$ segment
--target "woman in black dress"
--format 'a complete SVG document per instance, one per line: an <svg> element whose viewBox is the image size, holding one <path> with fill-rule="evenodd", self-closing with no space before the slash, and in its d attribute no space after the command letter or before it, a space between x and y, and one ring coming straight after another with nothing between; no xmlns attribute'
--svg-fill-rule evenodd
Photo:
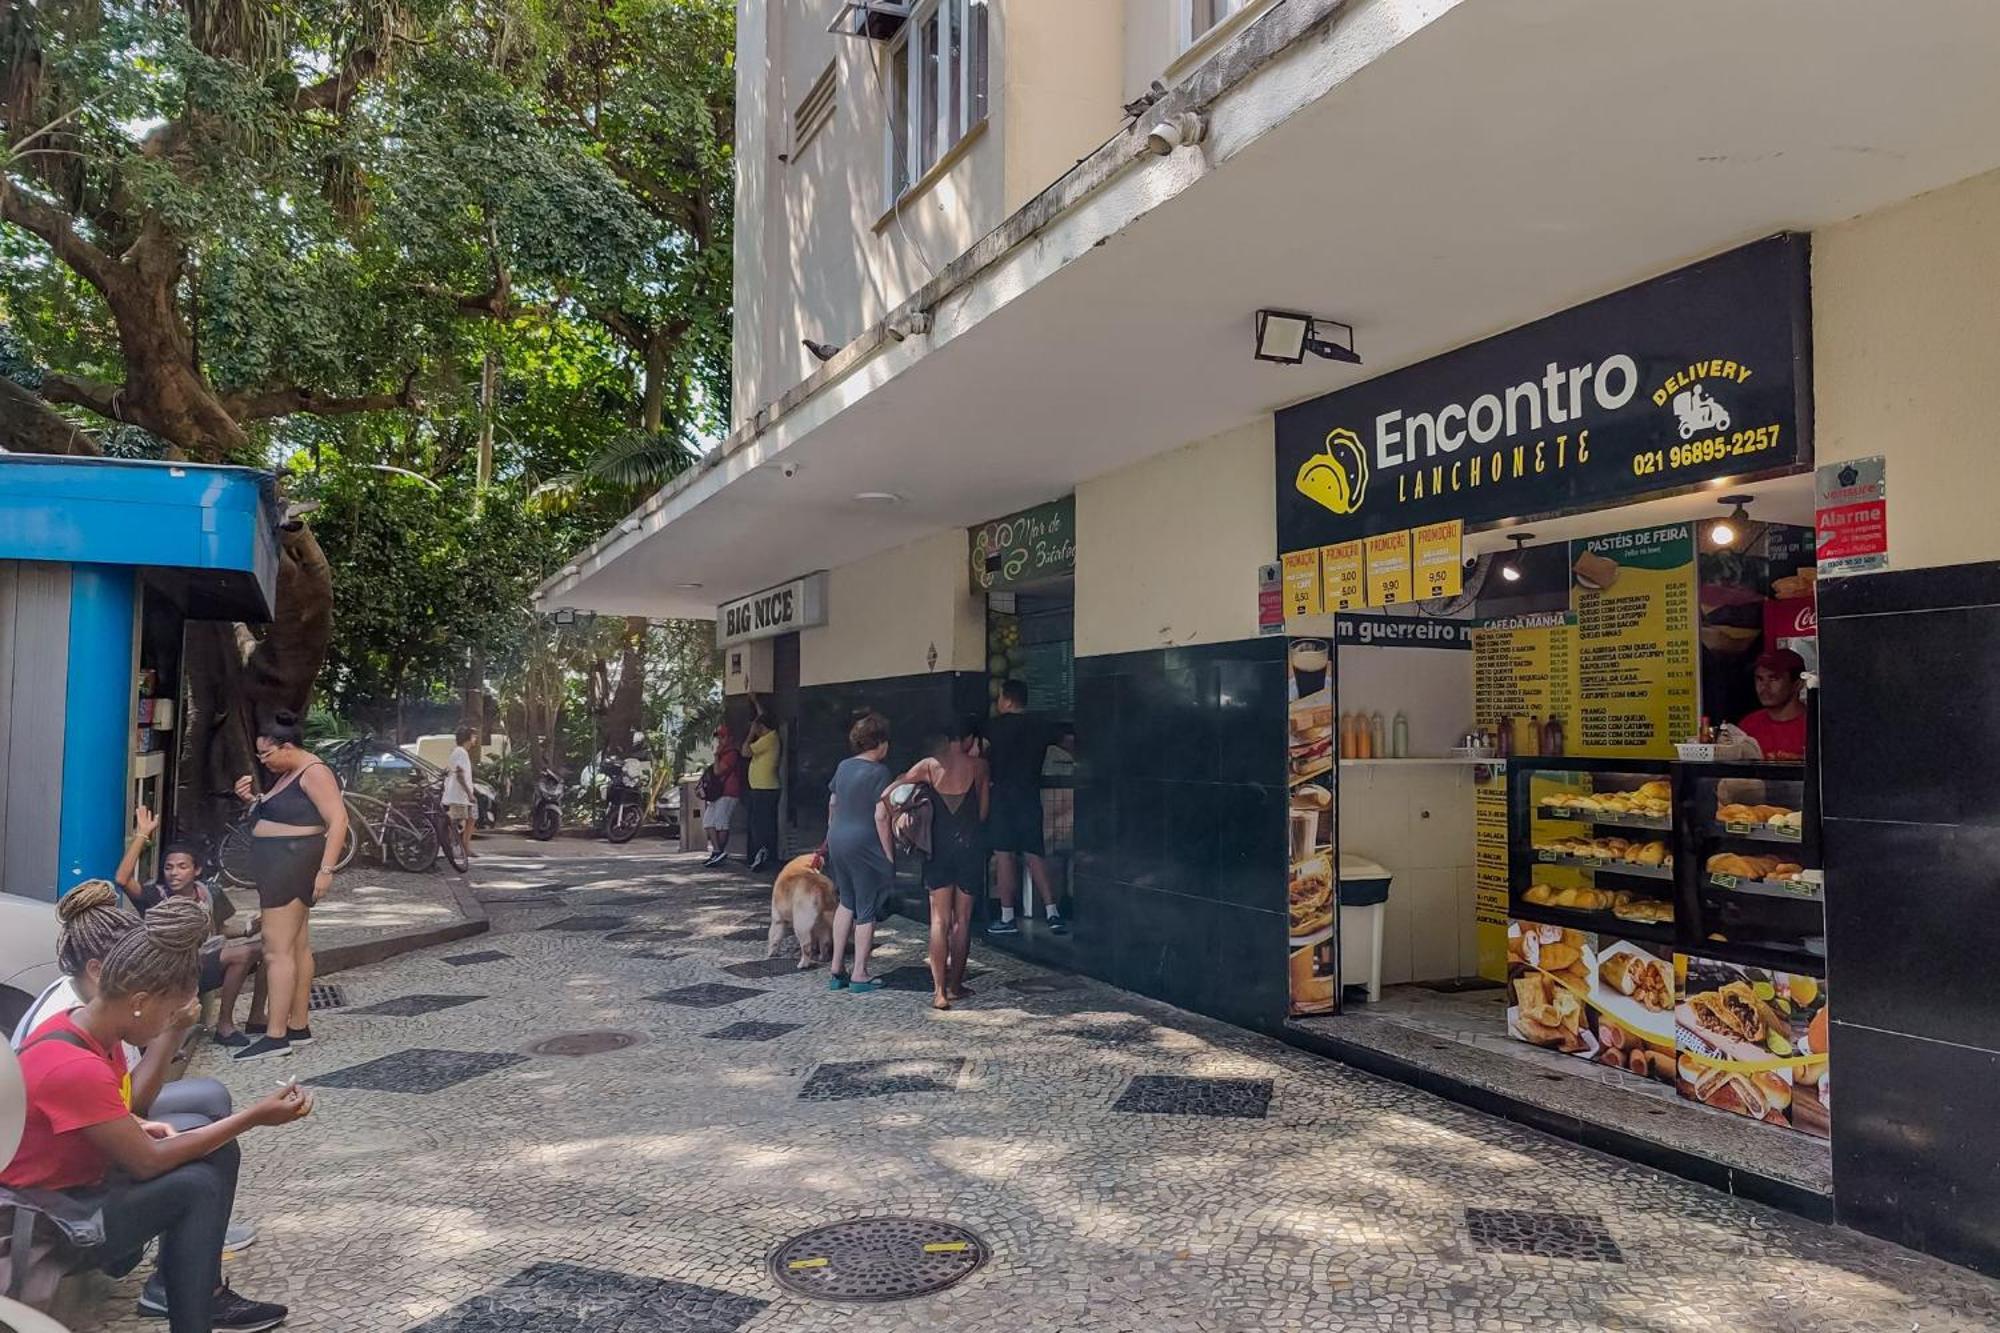
<svg viewBox="0 0 2000 1333"><path fill-rule="evenodd" d="M896 784L921 783L932 808L930 829L931 851L922 877L929 897L929 963L934 983L933 1009L944 1010L972 993L964 987L973 903L983 884L988 857L983 830L990 811L990 780L983 750L982 720L968 716L934 756L916 763Z"/></svg>

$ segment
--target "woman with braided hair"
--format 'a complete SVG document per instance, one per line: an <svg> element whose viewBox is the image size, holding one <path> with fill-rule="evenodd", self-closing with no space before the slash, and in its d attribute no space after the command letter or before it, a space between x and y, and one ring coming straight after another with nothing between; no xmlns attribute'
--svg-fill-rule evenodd
<svg viewBox="0 0 2000 1333"><path fill-rule="evenodd" d="M150 1045L195 1001L200 949L209 931L209 916L194 902L178 899L162 904L110 946L96 965L95 993L83 1006L48 1019L30 1036L19 1056L29 1104L20 1148L0 1176L9 1189L59 1191L99 1206L106 1240L95 1256L109 1270L127 1272L147 1242L158 1236L170 1333L237 1333L274 1328L286 1317L285 1307L246 1300L220 1279L223 1237L234 1199L240 1154L234 1140L253 1126L290 1124L311 1112L311 1098L294 1085L218 1121L185 1131L134 1115L123 1097L129 1074L123 1044ZM96 892L95 884L72 892Z"/></svg>

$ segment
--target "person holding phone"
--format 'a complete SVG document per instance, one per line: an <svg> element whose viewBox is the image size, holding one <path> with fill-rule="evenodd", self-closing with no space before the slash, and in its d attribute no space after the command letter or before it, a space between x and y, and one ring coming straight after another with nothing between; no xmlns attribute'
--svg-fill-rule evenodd
<svg viewBox="0 0 2000 1333"><path fill-rule="evenodd" d="M267 1034L235 1052L232 1058L244 1062L289 1055L293 1047L314 1041L309 1024L309 1000L314 967L309 928L309 910L332 885L333 866L346 842L348 818L337 777L305 744L297 715L279 710L255 739L259 765L277 777L260 795L248 774L236 782L236 794L254 808L250 865L260 901L267 983Z"/></svg>
<svg viewBox="0 0 2000 1333"><path fill-rule="evenodd" d="M19 1054L28 1107L20 1147L0 1175L8 1189L57 1191L101 1212L104 1241L98 1252L107 1271L129 1271L149 1241L159 1238L165 1309L140 1306L143 1314L166 1316L172 1333L255 1333L281 1324L289 1312L283 1306L247 1299L226 1286L221 1269L224 1236L234 1201L241 1156L234 1140L253 1127L290 1124L311 1113L312 1097L292 1083L248 1108L187 1131L137 1116L125 1099L129 1079L124 1044L147 1045L163 1034L195 1002L200 949L209 932L209 917L195 902L177 898L162 904L112 946L100 962L94 996L81 1007L50 1017L31 1034Z"/></svg>

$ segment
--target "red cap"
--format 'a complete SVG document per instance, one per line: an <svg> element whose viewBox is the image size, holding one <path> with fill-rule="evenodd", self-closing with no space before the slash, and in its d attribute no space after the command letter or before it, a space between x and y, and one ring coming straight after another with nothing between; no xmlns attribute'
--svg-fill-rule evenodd
<svg viewBox="0 0 2000 1333"><path fill-rule="evenodd" d="M1801 656L1793 650L1780 648L1766 651L1757 658L1754 665L1756 669L1761 669L1790 676L1799 676L1805 671L1805 663Z"/></svg>

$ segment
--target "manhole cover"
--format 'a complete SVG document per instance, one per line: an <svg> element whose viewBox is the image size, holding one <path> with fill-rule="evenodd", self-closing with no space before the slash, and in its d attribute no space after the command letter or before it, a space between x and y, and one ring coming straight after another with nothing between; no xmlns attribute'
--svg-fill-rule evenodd
<svg viewBox="0 0 2000 1333"><path fill-rule="evenodd" d="M526 1048L530 1055L577 1057L597 1055L627 1048L639 1043L642 1039L638 1034L613 1030L594 1030L562 1034L536 1042Z"/></svg>
<svg viewBox="0 0 2000 1333"><path fill-rule="evenodd" d="M770 1255L769 1268L780 1286L809 1297L831 1301L882 1302L920 1297L951 1287L976 1271L990 1255L986 1244L973 1232L946 1222L917 1218L877 1217L837 1223L810 1230L783 1243Z"/></svg>

